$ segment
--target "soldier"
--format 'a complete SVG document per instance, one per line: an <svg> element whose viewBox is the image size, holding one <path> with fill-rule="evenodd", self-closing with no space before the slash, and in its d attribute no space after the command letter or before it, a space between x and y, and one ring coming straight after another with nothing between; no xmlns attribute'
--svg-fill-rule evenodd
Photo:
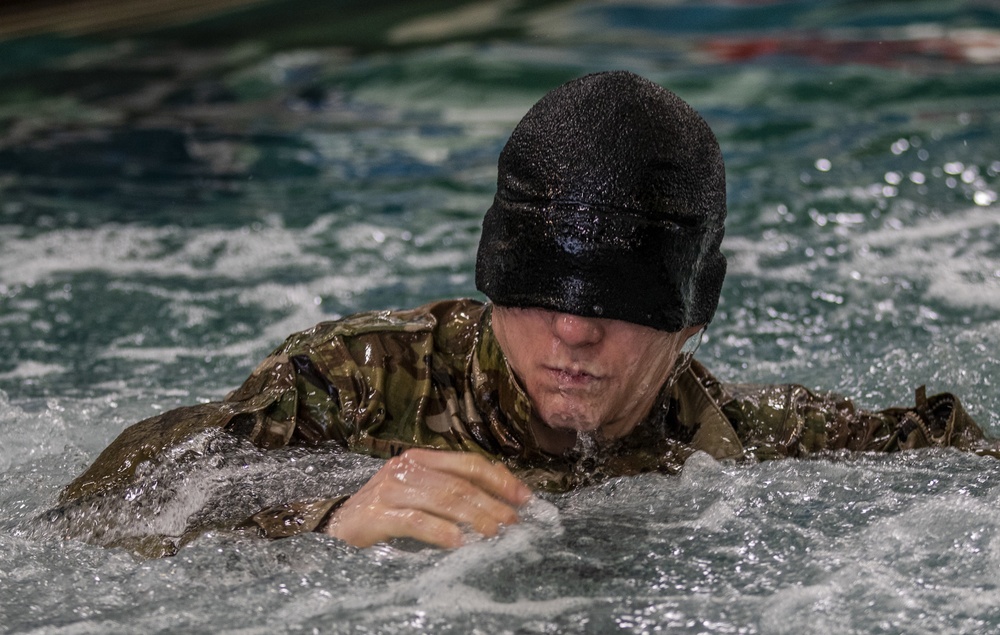
<svg viewBox="0 0 1000 635"><path fill-rule="evenodd" d="M294 445L347 450L389 459L357 493L327 499L294 501L259 511L241 524L272 538L320 530L360 547L404 536L446 548L461 545L463 525L489 537L511 522L535 490L564 490L610 477L652 471L674 473L698 450L719 459L760 460L834 450L893 451L939 445L992 454L995 450L952 394L927 395L919 388L915 406L866 413L837 395L819 395L797 385L758 386L722 384L692 355L717 306L727 264L720 250L726 213L724 166L718 144L706 122L676 95L630 72L607 72L572 80L543 97L518 124L499 159L497 196L485 217L476 268L476 285L491 301L443 300L412 310L358 314L293 335L222 402L177 409L127 428L62 494L62 507L115 504L137 477L137 466L158 463L168 449L205 430L221 429L264 450ZM170 553L203 529L193 525L177 536L157 536L143 542L97 539L104 544L126 544L155 556Z"/></svg>

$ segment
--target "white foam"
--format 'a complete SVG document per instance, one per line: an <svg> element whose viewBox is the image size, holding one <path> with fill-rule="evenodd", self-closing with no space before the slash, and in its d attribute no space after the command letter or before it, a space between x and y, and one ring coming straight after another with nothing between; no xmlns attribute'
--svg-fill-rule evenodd
<svg viewBox="0 0 1000 635"><path fill-rule="evenodd" d="M7 379L24 379L41 377L66 372L67 368L62 365L37 362L28 360L18 363L14 369L0 374L0 380Z"/></svg>
<svg viewBox="0 0 1000 635"><path fill-rule="evenodd" d="M787 252L790 246L799 246L802 239L792 235L776 234L770 241L735 236L726 238L723 247L729 260L731 272L762 280L785 282L813 283L817 278L816 266L831 268L829 279L838 282L851 281L846 291L853 298L885 298L886 292L885 279L907 279L924 288L927 298L960 309L978 308L1000 309L1000 263L995 242L1000 224L997 208L976 207L941 218L921 218L906 226L890 227L862 232L842 232L839 237L841 248L835 260L818 253L808 264L798 259L785 265L777 264L773 259Z"/></svg>
<svg viewBox="0 0 1000 635"><path fill-rule="evenodd" d="M290 334L332 317L320 304L323 297L351 306L357 296L390 284L397 278L385 251L400 248L402 230L383 228L365 222L336 229L337 215L322 215L305 229L286 229L277 218L256 229L232 230L106 225L96 229L66 229L23 238L12 227L0 227L5 239L0 254L0 278L6 287L39 284L68 273L91 272L106 273L112 280L108 289L163 299L171 315L171 322L189 329L220 318L217 308L235 304L270 311L279 315L261 330L212 348L215 356L242 356L273 348ZM129 333L97 353L100 357L165 362L199 354L203 351L177 346L154 346L138 343ZM407 262L416 269L447 268L467 254L459 250L445 250L422 262ZM21 378L57 373L65 370L55 365L27 362L0 377ZM171 280L179 277L194 280L232 279L232 286L213 284L210 290L192 290L176 284L158 284L158 279ZM305 282L283 283L275 272L290 267L311 271L313 277ZM341 261L316 253L330 250L316 245L332 239L345 259ZM393 239L379 243L372 238L381 231ZM21 306L25 310L37 311L38 306Z"/></svg>
<svg viewBox="0 0 1000 635"><path fill-rule="evenodd" d="M225 277L243 280L249 272L259 273L280 269L292 262L300 266L324 269L331 267L328 259L303 251L312 242L310 232L293 232L284 228L276 216L269 223L253 230L235 231L228 229L184 229L177 227L149 227L108 224L92 229L62 229L27 237L13 227L0 227L4 239L0 257L0 268L5 285L32 285L52 278L63 272L96 271L106 272L116 277L143 274L153 277L181 276L196 279Z"/></svg>
<svg viewBox="0 0 1000 635"><path fill-rule="evenodd" d="M469 583L470 579L484 576L494 564L514 560L537 562L542 558L534 546L540 539L562 534L558 510L551 503L535 498L522 511L522 522L506 528L498 538L476 540L458 549L447 552L422 550L415 553L406 552L387 545L378 546L365 552L373 558L409 562L418 569L412 578L387 580L377 588L357 589L351 595L332 598L325 596L311 596L282 608L272 619L272 623L280 623L286 618L299 620L308 615L328 615L335 611L364 616L364 622L383 624L395 618L429 616L435 619L475 615L496 615L526 618L548 619L591 604L594 600L566 594L557 599L537 600L520 599L510 602L497 600L488 592ZM263 628L258 632L269 632Z"/></svg>
<svg viewBox="0 0 1000 635"><path fill-rule="evenodd" d="M853 257L839 264L839 278L846 279L853 277L863 282L874 283L884 276L899 276L926 282L926 296L944 304L962 309L981 307L1000 310L1000 261L997 256L996 240L1000 226L997 208L974 208L943 218L922 219L910 226L870 231L851 239Z"/></svg>

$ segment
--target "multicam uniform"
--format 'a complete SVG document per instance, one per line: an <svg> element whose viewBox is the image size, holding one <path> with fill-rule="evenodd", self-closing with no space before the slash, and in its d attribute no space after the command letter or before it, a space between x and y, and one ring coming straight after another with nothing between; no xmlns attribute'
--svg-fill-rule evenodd
<svg viewBox="0 0 1000 635"><path fill-rule="evenodd" d="M315 446L332 443L354 452L387 458L414 447L476 452L504 463L528 484L538 489L562 491L611 477L653 471L673 473L697 450L719 459L768 459L839 450L887 452L934 446L993 453L992 446L952 394L926 396L920 388L915 407L868 412L833 394L818 395L798 385L763 386L722 384L695 361L660 396L648 416L628 435L596 454L568 453L557 457L541 449L531 433L534 410L525 392L512 374L492 331L490 306L471 300L440 301L413 310L359 314L293 335L254 371L243 385L220 402L179 408L128 427L61 495L62 506L119 497L136 478L137 466L160 460L168 449L206 430L219 427L266 450L292 445ZM288 536L320 528L343 497L295 502L258 512L243 524L269 537ZM166 555L198 533L193 527L184 536L128 545L149 555Z"/></svg>

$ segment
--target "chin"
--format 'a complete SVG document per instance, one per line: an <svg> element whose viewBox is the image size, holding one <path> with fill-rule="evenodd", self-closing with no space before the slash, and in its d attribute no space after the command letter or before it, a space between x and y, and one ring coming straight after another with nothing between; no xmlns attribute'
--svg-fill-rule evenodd
<svg viewBox="0 0 1000 635"><path fill-rule="evenodd" d="M592 414L575 411L557 410L552 412L542 413L542 420L551 428L558 430L570 430L578 432L594 432L600 428L600 421L595 418Z"/></svg>

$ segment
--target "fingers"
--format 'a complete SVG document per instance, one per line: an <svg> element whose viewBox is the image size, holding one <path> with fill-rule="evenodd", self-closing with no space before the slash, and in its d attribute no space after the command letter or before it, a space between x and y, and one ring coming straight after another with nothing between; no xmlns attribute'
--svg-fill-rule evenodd
<svg viewBox="0 0 1000 635"><path fill-rule="evenodd" d="M391 475L400 485L385 490L383 500L394 508L410 508L436 515L456 523L465 523L477 532L492 537L498 533L500 525L513 523L518 520L516 510L509 503L499 499L475 483L460 476L427 467L417 462L409 462L402 458L396 465L387 466Z"/></svg>
<svg viewBox="0 0 1000 635"><path fill-rule="evenodd" d="M390 460L354 495L337 511L326 528L327 533L357 546L364 547L396 537L410 537L439 547L452 548L461 545L463 541L462 524L487 537L497 536L502 525L518 522L516 507L530 500L531 491L503 466L494 464L480 455L428 450L410 450Z"/></svg>
<svg viewBox="0 0 1000 635"><path fill-rule="evenodd" d="M381 521L383 525L381 538L377 540L368 540L366 544L356 544L355 546L365 547L394 538L413 538L420 541L441 548L450 549L460 547L464 542L463 534L459 526L450 521L427 512L411 509L409 510L397 510L384 514Z"/></svg>
<svg viewBox="0 0 1000 635"><path fill-rule="evenodd" d="M491 461L480 455L464 452L453 452L425 449L412 449L405 452L396 459L447 473L468 481L490 494L517 506L526 503L532 496L531 490L511 473L505 466Z"/></svg>

